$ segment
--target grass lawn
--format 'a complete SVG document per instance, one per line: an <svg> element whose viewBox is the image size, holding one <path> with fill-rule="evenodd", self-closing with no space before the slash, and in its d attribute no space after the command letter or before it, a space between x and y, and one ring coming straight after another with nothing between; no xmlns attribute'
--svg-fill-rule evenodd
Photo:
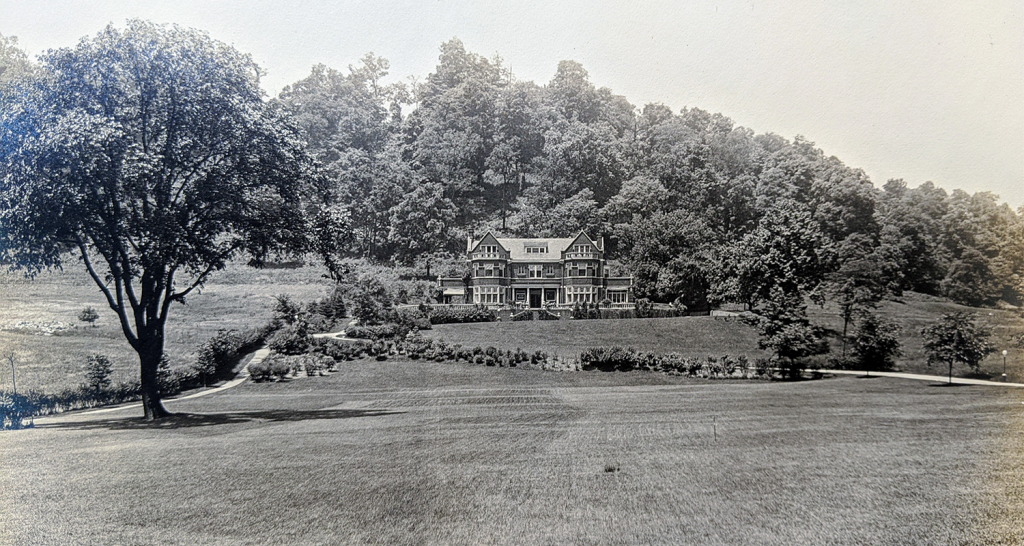
<svg viewBox="0 0 1024 546"><path fill-rule="evenodd" d="M688 356L697 357L729 355L754 357L767 355L757 348L757 332L735 317L679 317L675 318L537 321L434 325L434 330L422 332L424 336L442 339L467 346L494 346L501 349L540 350L565 357L577 357L581 350L592 347L618 345L659 352L675 352Z"/></svg>
<svg viewBox="0 0 1024 546"><path fill-rule="evenodd" d="M138 378L138 361L98 288L79 264L69 264L65 272L44 272L29 280L19 273L10 273L0 267L0 355L13 351L17 356L18 388L52 391L84 383L84 367L88 355L98 353L107 355L114 363L113 381L124 381ZM194 362L198 347L220 329L241 329L262 325L271 318L275 295L287 294L299 301L309 301L326 296L327 286L320 269L315 267L255 270L240 264L230 264L226 270L214 274L202 291L189 297L185 304L172 307L167 327L166 352L172 367L187 366ZM24 321L40 326L56 321L76 327L44 336L42 329L33 327L11 330L14 325ZM95 308L101 315L94 328L76 320L79 312L87 306ZM5 362L0 368L0 388L11 388L11 373Z"/></svg>
<svg viewBox="0 0 1024 546"><path fill-rule="evenodd" d="M424 331L423 335L469 346L493 346L504 349L541 350L566 357L578 355L581 350L591 347L619 345L660 352L675 352L694 357L729 355L745 355L750 358L767 355L757 348L757 331L736 318L714 317L682 317L657 319L541 321L436 325L432 331ZM900 302L883 301L876 312L901 326L901 345L904 353L897 363L897 369L904 372L944 375L947 369L940 365L927 366L920 329L934 322L943 314L958 311L974 312L993 332L992 343L998 350L983 361L979 371L997 379L1003 371L1002 348L1009 349L1007 364L1008 379L1012 382L1024 382L1024 350L1011 347L1012 336L1024 333L1024 319L1015 311L964 307L943 299L908 292ZM834 304L823 307L809 306L808 314L812 322L836 333L831 345L833 356L841 353L839 334L842 330L842 321ZM954 367L954 375L963 376L971 371Z"/></svg>
<svg viewBox="0 0 1024 546"><path fill-rule="evenodd" d="M182 416L153 426L137 420L138 409L103 414L59 416L35 429L0 433L0 543L16 545L77 544L714 544L1024 544L1024 392L994 387L945 387L897 379L852 377L796 383L687 380L647 373L556 373L450 364L388 361L351 363L334 375L276 384L248 384L208 397L168 404Z"/></svg>

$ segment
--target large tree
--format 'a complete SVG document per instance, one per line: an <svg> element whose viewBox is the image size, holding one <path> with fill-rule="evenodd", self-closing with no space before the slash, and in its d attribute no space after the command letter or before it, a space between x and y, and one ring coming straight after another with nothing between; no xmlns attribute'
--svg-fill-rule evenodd
<svg viewBox="0 0 1024 546"><path fill-rule="evenodd" d="M166 322L172 303L181 301L234 256L244 252L256 266L271 252L303 248L305 225L300 188L312 171L300 140L276 109L266 104L259 86L260 69L250 57L195 30L131 20L123 30L110 26L72 48L51 51L42 57L39 74L32 84L18 87L16 105L0 112L0 148L3 176L0 180L0 256L29 271L60 266L77 256L102 292L139 360L145 418L152 419L168 415L160 400L157 370L163 356Z"/></svg>

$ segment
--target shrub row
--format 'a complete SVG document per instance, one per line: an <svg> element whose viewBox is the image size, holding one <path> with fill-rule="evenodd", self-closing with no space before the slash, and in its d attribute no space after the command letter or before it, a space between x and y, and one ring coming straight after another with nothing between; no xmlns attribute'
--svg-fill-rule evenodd
<svg viewBox="0 0 1024 546"><path fill-rule="evenodd" d="M250 378L256 382L263 382L273 380L283 380L289 374L297 375L304 372L307 376L321 376L328 372L336 371L335 359L321 354L287 355L272 354L258 363L250 363L249 368Z"/></svg>
<svg viewBox="0 0 1024 546"><path fill-rule="evenodd" d="M411 330L406 326L394 323L372 326L353 326L346 329L345 333L346 337L373 340L402 338Z"/></svg>
<svg viewBox="0 0 1024 546"><path fill-rule="evenodd" d="M316 338L312 340L309 353L301 356L273 354L262 362L249 365L250 378L258 382L283 379L290 374L294 376L305 371L307 375L321 375L325 372L334 371L338 362L370 358L383 361L393 356L405 356L412 360L426 360L439 362L456 361L499 367L515 367L530 366L551 370L579 370L578 363L573 360L564 360L540 351L529 353L520 349L512 351L488 347L466 348L439 340L426 339L420 336L413 336L406 339L381 339L374 341L351 341L328 338Z"/></svg>
<svg viewBox="0 0 1024 546"><path fill-rule="evenodd" d="M583 302L574 304L571 313L571 317L574 319L598 319L602 318L601 309L597 303L590 304L592 303Z"/></svg>
<svg viewBox="0 0 1024 546"><path fill-rule="evenodd" d="M706 378L771 378L774 374L775 363L771 359L757 358L752 367L745 355L735 357L727 355L719 357L709 356L703 359L683 356L675 353L662 354L614 346L591 348L583 351L580 356L580 366L584 370L621 371L639 370Z"/></svg>
<svg viewBox="0 0 1024 546"><path fill-rule="evenodd" d="M478 306L462 308L444 307L427 308L427 316L432 324L462 323L491 322L498 320L496 314L492 311L483 306L479 305Z"/></svg>
<svg viewBox="0 0 1024 546"><path fill-rule="evenodd" d="M228 379L234 376L234 369L243 356L259 348L276 329L276 324L269 324L259 328L254 328L242 331L230 330L220 330L200 347L197 359L193 367L199 382L206 384L212 379Z"/></svg>
<svg viewBox="0 0 1024 546"><path fill-rule="evenodd" d="M43 393L33 390L16 394L8 391L0 390L0 429L22 428L24 421L30 417L99 406L123 403L141 399L141 392L139 381L123 383L116 383L98 391L94 388L84 384L78 387L65 389L56 393Z"/></svg>
<svg viewBox="0 0 1024 546"><path fill-rule="evenodd" d="M428 330L432 329L432 323L425 310L426 309L407 309L398 309L395 314L395 322L409 329ZM420 306L425 308L427 306Z"/></svg>
<svg viewBox="0 0 1024 546"><path fill-rule="evenodd" d="M101 355L93 355L86 383L78 387L65 389L55 393L43 393L36 391L29 391L17 394L0 390L0 428L19 428L25 420L30 417L141 400L141 388L139 380L115 384L109 381L109 367L98 365L106 358ZM260 347L278 325L269 324L263 327L243 331L221 330L202 345L195 363L190 368L170 369L166 361L161 363L158 373L159 388L162 396L173 396L183 391L208 385L211 380L232 378L234 374L234 369L243 356Z"/></svg>

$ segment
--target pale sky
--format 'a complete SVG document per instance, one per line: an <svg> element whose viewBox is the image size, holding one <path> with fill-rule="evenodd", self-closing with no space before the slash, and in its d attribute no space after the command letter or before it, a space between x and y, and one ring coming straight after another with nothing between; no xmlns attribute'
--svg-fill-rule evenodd
<svg viewBox="0 0 1024 546"><path fill-rule="evenodd" d="M561 59L581 61L595 85L608 87L637 105L660 101L677 111L686 105L724 114L759 133L774 132L791 139L799 133L851 166L864 169L878 187L889 178L903 178L913 187L929 179L947 190L992 191L1014 207L1024 205L1024 2L1016 0L918 2L865 0L831 2L803 0L781 2L649 1L524 1L478 2L447 0L414 2L297 0L292 2L243 0L164 1L88 0L57 2L0 0L0 34L17 36L21 46L33 57L49 48L70 46L111 22L119 26L132 17L199 28L251 55L267 72L263 86L272 96L286 85L306 76L315 62L342 69L371 51L390 60L392 79L423 78L435 67L440 43L458 36L471 52L501 56L519 79L547 83Z"/></svg>

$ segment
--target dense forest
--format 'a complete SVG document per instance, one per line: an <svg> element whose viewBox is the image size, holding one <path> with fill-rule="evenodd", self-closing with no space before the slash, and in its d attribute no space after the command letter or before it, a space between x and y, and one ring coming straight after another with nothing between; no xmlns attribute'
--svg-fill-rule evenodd
<svg viewBox="0 0 1024 546"><path fill-rule="evenodd" d="M912 189L902 180L888 180L879 191L862 171L848 166L799 136L792 141L771 133L757 134L722 115L688 107L677 113L661 103L637 107L607 88L596 88L579 62L562 61L546 86L517 80L501 62L467 51L459 40L443 43L436 70L416 85L386 84L388 61L371 55L344 71L317 65L306 78L284 89L274 101L286 109L326 172L317 189L332 205L321 214L345 226L332 244L336 253L378 261L411 264L464 250L466 236L491 231L508 236L569 236L582 230L607 239L610 255L636 276L638 296L695 307L727 301L751 304L819 298L855 299L910 290L947 297L966 304L1020 303L1024 290L1024 217L989 193L948 192L928 182Z"/></svg>
<svg viewBox="0 0 1024 546"><path fill-rule="evenodd" d="M455 38L443 44L435 71L414 84L388 83L388 61L370 54L344 71L316 65L308 77L285 88L269 105L301 138L319 166L308 190L310 250L327 258L330 267L343 258L360 258L383 264L460 263L466 237L490 231L509 237L571 236L580 231L605 238L612 261L635 276L637 297L700 308L725 302L793 308L806 301L835 301L846 309L909 289L972 305L1021 304L1024 297L1024 211L1015 211L991 193L948 192L928 182L912 189L903 180L889 180L878 190L861 170L849 167L798 135L793 141L771 133L757 134L722 115L687 107L677 113L663 104L634 105L608 89L596 87L581 64L562 60L547 85L517 80L499 59L474 54ZM0 37L0 85L33 77L34 65L12 39Z"/></svg>

